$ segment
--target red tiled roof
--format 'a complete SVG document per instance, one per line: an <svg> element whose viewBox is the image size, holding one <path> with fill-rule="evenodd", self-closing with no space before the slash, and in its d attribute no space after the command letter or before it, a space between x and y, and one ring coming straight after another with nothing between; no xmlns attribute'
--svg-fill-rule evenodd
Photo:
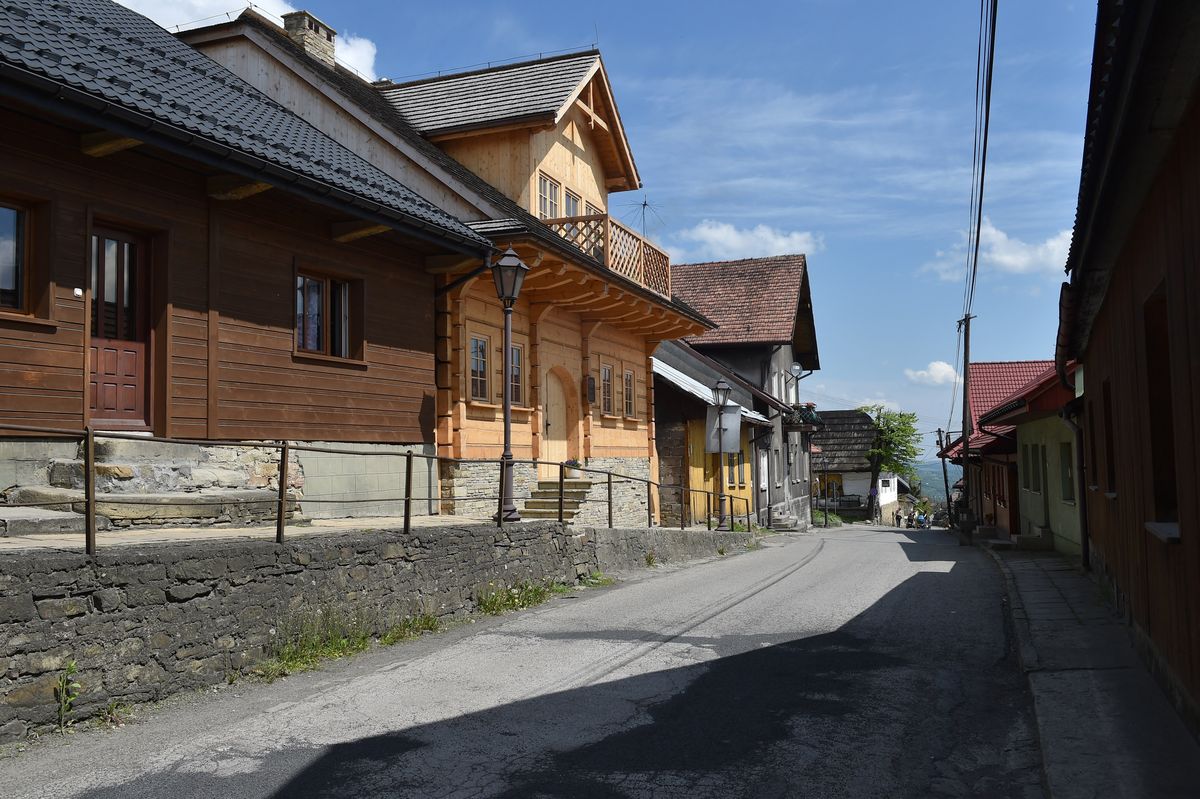
<svg viewBox="0 0 1200 799"><path fill-rule="evenodd" d="M1030 361L973 362L969 365L968 384L972 424L971 449L977 451L998 440L996 436L978 431L978 420L982 415L1008 401L1030 383L1044 376L1047 370L1052 370L1055 364L1052 360ZM945 452L947 458L959 457L961 448L961 435ZM992 430L1001 434L1011 433L1015 428L1011 426L988 426Z"/></svg>
<svg viewBox="0 0 1200 799"><path fill-rule="evenodd" d="M685 303L718 324L718 328L687 340L696 344L751 344L792 342L795 332L795 324L806 267L805 254L797 254L752 259L671 265L671 291Z"/></svg>

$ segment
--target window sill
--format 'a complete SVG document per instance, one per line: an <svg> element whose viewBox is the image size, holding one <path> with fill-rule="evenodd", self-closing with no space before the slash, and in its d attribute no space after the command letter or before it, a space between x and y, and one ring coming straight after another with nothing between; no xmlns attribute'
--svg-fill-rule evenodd
<svg viewBox="0 0 1200 799"><path fill-rule="evenodd" d="M1090 485L1087 487L1089 492L1099 492L1100 488L1098 485Z"/></svg>
<svg viewBox="0 0 1200 799"><path fill-rule="evenodd" d="M11 311L0 311L0 323L11 323L51 329L57 329L59 325L57 321L45 319Z"/></svg>
<svg viewBox="0 0 1200 799"><path fill-rule="evenodd" d="M615 420L620 420L625 417L618 416L613 414L606 414L602 413L601 416L602 419Z"/></svg>
<svg viewBox="0 0 1200 799"><path fill-rule="evenodd" d="M1077 504L1075 500L1070 500L1065 499L1061 500L1062 504L1074 507Z"/></svg>
<svg viewBox="0 0 1200 799"><path fill-rule="evenodd" d="M319 353L312 353L296 350L294 350L292 354L293 361L309 362L358 369L366 370L368 366L367 362L357 359L326 355Z"/></svg>
<svg viewBox="0 0 1200 799"><path fill-rule="evenodd" d="M1161 522L1148 522L1144 525L1147 532L1164 543L1171 544L1177 544L1181 542L1180 531L1180 527L1178 523Z"/></svg>
<svg viewBox="0 0 1200 799"><path fill-rule="evenodd" d="M469 399L467 403L469 407L483 410L502 411L504 406L499 403L492 403L473 399ZM515 414L531 414L534 409L528 406L512 405L511 412Z"/></svg>
<svg viewBox="0 0 1200 799"><path fill-rule="evenodd" d="M636 422L640 421L640 417L627 415L623 417L625 421L630 422Z"/></svg>
<svg viewBox="0 0 1200 799"><path fill-rule="evenodd" d="M1115 501L1118 496L1116 492L1105 492L1104 495L1106 499Z"/></svg>

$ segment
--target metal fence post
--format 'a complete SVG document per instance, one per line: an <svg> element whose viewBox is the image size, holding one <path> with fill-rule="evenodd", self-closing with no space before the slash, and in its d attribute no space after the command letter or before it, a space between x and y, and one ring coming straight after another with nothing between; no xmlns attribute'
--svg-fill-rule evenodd
<svg viewBox="0 0 1200 799"><path fill-rule="evenodd" d="M751 511L751 504L750 499L746 498L746 514L747 532L753 532L752 528Z"/></svg>
<svg viewBox="0 0 1200 799"><path fill-rule="evenodd" d="M405 465L405 483L404 506L404 531L406 534L410 532L411 526L412 493L413 469L413 452L410 450L406 452Z"/></svg>
<svg viewBox="0 0 1200 799"><path fill-rule="evenodd" d="M608 522L608 528L611 529L614 527L613 499L613 476L611 472L607 472L607 500Z"/></svg>
<svg viewBox="0 0 1200 799"><path fill-rule="evenodd" d="M654 526L653 513L653 504L652 500L653 494L653 485L651 481L646 481L647 518L648 527L652 528Z"/></svg>
<svg viewBox="0 0 1200 799"><path fill-rule="evenodd" d="M681 486L679 490L680 500L679 519L680 517L680 529L681 531L685 529L684 507L685 503L685 489Z"/></svg>
<svg viewBox="0 0 1200 799"><path fill-rule="evenodd" d="M281 449L280 462L278 476L278 499L276 533L276 544L284 544L287 506L287 490L289 463L289 446L288 441L284 440Z"/></svg>
<svg viewBox="0 0 1200 799"><path fill-rule="evenodd" d="M502 528L504 519L505 472L508 461L502 458L499 461L499 472L498 495L496 519L497 526Z"/></svg>
<svg viewBox="0 0 1200 799"><path fill-rule="evenodd" d="M564 518L565 490L565 467L564 463L559 463L558 488L558 522L563 524Z"/></svg>
<svg viewBox="0 0 1200 799"><path fill-rule="evenodd" d="M712 497L711 492L705 490L706 502L706 527L710 532L712 528Z"/></svg>
<svg viewBox="0 0 1200 799"><path fill-rule="evenodd" d="M94 430L89 424L85 429L84 452L85 525L85 551L87 555L94 556L96 552L96 517L94 451Z"/></svg>

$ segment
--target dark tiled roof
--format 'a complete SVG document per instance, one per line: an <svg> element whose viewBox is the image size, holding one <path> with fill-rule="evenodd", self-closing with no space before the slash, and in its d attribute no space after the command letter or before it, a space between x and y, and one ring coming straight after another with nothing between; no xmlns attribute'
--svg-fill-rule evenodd
<svg viewBox="0 0 1200 799"><path fill-rule="evenodd" d="M442 76L406 83L379 86L382 94L421 134L432 135L442 132L488 127L556 113L599 61L598 53L589 51L475 71Z"/></svg>
<svg viewBox="0 0 1200 799"><path fill-rule="evenodd" d="M351 71L339 66L332 70L320 65L320 72L334 88L394 133L423 157L483 199L492 208L484 209L495 217L466 223L472 230L488 238L504 236L531 236L580 263L607 274L610 279L634 287L651 297L653 293L626 277L610 270L592 256L584 252L555 232L513 200L424 137L371 85ZM300 59L309 58L302 47L293 42L279 26L250 10L245 10L237 20L272 36L275 43ZM673 296L670 305L685 315L711 326L711 321L690 306Z"/></svg>
<svg viewBox="0 0 1200 799"><path fill-rule="evenodd" d="M804 254L742 260L671 265L672 290L682 300L720 326L688 341L694 344L773 344L790 342L794 340L796 319L806 267Z"/></svg>
<svg viewBox="0 0 1200 799"><path fill-rule="evenodd" d="M446 235L480 249L489 246L485 239L219 65L136 12L108 0L4 0L0 17L0 63L5 77L29 85L67 87L66 99L94 108L100 100L108 114L146 130L146 141L170 140L207 153L232 151L235 164L262 170L262 179L281 185L304 185L310 193L340 192L347 203L379 213L413 227Z"/></svg>
<svg viewBox="0 0 1200 799"><path fill-rule="evenodd" d="M868 454L875 441L876 431L871 415L859 410L820 410L819 414L823 423L812 435L813 444L820 447L821 454L814 456L814 469L821 470L858 472L871 470Z"/></svg>

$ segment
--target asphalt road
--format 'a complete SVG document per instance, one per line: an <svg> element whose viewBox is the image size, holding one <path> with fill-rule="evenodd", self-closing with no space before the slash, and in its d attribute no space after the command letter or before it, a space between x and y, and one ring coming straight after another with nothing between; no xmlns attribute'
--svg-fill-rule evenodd
<svg viewBox="0 0 1200 799"><path fill-rule="evenodd" d="M981 551L962 547L944 532L849 529L827 534L774 538L761 550L688 568L660 568L608 589L582 591L539 608L364 655L270 685L244 683L152 712L142 721L111 732L87 732L36 746L16 758L0 760L0 794L7 798L60 797L185 799L195 797L727 797L1043 796L1031 704L1007 634L1000 574Z"/></svg>

